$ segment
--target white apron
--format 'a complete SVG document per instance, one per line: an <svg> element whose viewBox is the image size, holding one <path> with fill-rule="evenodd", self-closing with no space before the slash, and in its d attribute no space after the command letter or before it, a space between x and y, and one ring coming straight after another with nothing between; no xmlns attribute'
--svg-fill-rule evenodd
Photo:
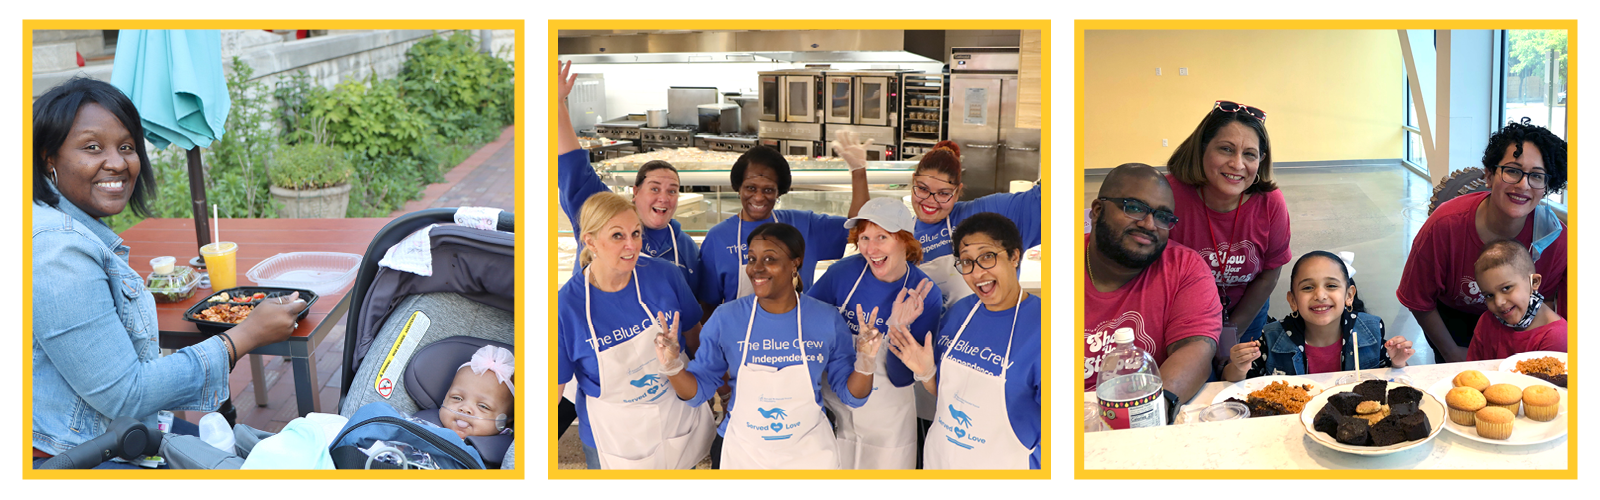
<svg viewBox="0 0 1600 500"><path fill-rule="evenodd" d="M835 415L837 443L840 469L914 469L916 456L916 409L912 386L896 387L890 382L886 370L887 346L886 342L880 345L874 369L873 388L866 402L860 408L852 408L842 402L829 385L823 384L823 402ZM841 314L846 312L849 301L868 271L866 266L839 308ZM902 288L908 283L910 274L908 270Z"/></svg>
<svg viewBox="0 0 1600 500"><path fill-rule="evenodd" d="M738 282L736 299L751 295L753 294L753 285L746 271L748 260L748 249L746 246L746 251L739 255ZM738 218L738 228L736 234L736 248L743 244L742 218Z"/></svg>
<svg viewBox="0 0 1600 500"><path fill-rule="evenodd" d="M1020 293L999 376L989 375L950 359L948 349L939 371L936 418L928 433L924 449L924 469L1029 469L1032 450L1020 442L1011 426L1005 398L1005 378L1010 365L1009 352L1015 329L1016 315L1020 310L1021 297ZM961 337L970 320L982 303L977 302L951 341L952 350Z"/></svg>
<svg viewBox="0 0 1600 500"><path fill-rule="evenodd" d="M944 299L943 306L948 307L956 301L973 293L954 266L957 252L953 238L953 233L947 216L945 220L947 237L951 237L950 248L950 254L938 257L919 264L918 268L925 272L938 286Z"/></svg>
<svg viewBox="0 0 1600 500"><path fill-rule="evenodd" d="M747 362L749 339L755 315L760 305L754 301L737 374L737 402L730 411L722 450L721 465L722 469L838 469L834 437L820 406L815 401L801 330L799 294L794 310L797 321L797 338L800 342L801 362L781 369Z"/></svg>
<svg viewBox="0 0 1600 500"><path fill-rule="evenodd" d="M653 325L620 344L601 351L593 325L590 292L586 283L585 308L599 372L599 381L603 393L601 397L587 396L587 405L590 428L602 469L690 469L707 455L715 432L708 406L692 407L678 398L668 379L658 373L661 368L654 351L654 339L662 329L643 301L636 269L633 278L639 304Z"/></svg>

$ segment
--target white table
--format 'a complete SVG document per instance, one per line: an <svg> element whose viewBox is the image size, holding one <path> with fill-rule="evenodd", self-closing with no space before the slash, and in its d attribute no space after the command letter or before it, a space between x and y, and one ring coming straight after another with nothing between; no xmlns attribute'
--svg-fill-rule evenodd
<svg viewBox="0 0 1600 500"><path fill-rule="evenodd" d="M1306 433L1298 414L1237 420L1088 433L1084 435L1084 469L1566 469L1568 438L1527 446L1492 445L1462 438L1444 429L1427 444L1384 456L1363 456L1338 452L1313 441ZM1413 366L1401 369L1365 370L1388 378L1407 376L1421 389L1468 369L1496 371L1501 360L1485 361ZM1212 382L1205 385L1190 403L1208 405L1230 382ZM1303 376L1327 388L1351 371Z"/></svg>

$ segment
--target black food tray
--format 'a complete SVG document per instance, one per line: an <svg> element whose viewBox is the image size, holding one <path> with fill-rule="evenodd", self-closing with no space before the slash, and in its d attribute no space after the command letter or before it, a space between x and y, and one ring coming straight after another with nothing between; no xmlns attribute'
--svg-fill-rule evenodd
<svg viewBox="0 0 1600 500"><path fill-rule="evenodd" d="M296 321L303 320L308 314L312 304L317 300L318 295L310 290L274 287L237 287L213 292L199 302L184 312L183 319L195 324L200 332L212 335L223 332L236 326L238 324L216 322L197 319L195 315L201 311L220 304L257 306L261 301L239 302L209 302L211 298L227 292L230 297L241 295L252 295L259 292L266 294L266 298L261 300L271 300L281 296L286 296L294 292L298 292L300 298L306 301L306 307L296 316Z"/></svg>

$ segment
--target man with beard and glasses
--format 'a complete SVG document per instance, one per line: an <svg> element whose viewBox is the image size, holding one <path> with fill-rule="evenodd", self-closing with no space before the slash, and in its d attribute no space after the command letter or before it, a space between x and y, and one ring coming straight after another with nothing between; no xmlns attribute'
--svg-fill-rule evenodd
<svg viewBox="0 0 1600 500"><path fill-rule="evenodd" d="M1170 229L1179 222L1173 212L1175 201L1167 179L1147 164L1131 163L1118 166L1107 175L1091 208L1092 230L1086 237L1084 380L1085 391L1094 391L1102 358L1113 345L1112 334L1119 328L1133 328L1137 346L1151 353L1158 364L1165 389L1177 396L1180 402L1188 401L1208 379L1221 325L1222 311L1211 269L1195 250L1168 240Z"/></svg>

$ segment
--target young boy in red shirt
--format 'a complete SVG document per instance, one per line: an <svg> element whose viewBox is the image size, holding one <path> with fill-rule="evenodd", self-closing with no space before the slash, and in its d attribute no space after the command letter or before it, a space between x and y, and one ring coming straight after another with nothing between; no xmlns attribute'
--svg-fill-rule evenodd
<svg viewBox="0 0 1600 500"><path fill-rule="evenodd" d="M1467 354L1467 361L1502 359L1524 352L1539 351L1567 351L1567 323L1553 308L1543 305L1544 298L1538 291L1542 276L1535 273L1534 263L1527 249L1521 244L1512 240L1498 240L1485 246L1475 265L1476 280L1485 300L1484 304L1488 310L1479 318Z"/></svg>

